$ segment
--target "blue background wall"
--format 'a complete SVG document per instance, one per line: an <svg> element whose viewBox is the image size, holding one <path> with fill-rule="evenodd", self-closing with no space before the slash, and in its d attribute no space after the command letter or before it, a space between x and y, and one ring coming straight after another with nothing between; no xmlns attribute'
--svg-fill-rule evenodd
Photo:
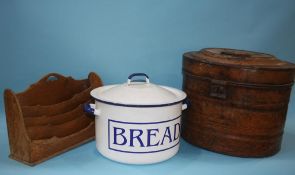
<svg viewBox="0 0 295 175"><path fill-rule="evenodd" d="M49 72L57 72L77 78L85 78L90 71L95 71L101 76L105 84L118 83L124 82L129 74L133 72L145 72L149 74L152 82L180 88L182 80L181 69L182 54L187 51L196 50L206 47L226 47L265 52L273 54L284 60L295 62L295 0L115 0L0 0L0 91L3 92L4 88L11 88L17 92L22 91L30 84ZM245 159L221 155L194 147L183 141L178 155L166 162L148 166L130 166L112 162L102 157L95 149L95 141L87 144L35 167L31 168L8 159L9 149L3 107L3 97L0 95L0 158L0 174L96 174L151 174L208 174L294 174L295 136L295 94L293 94L288 114L281 152L275 156L264 159Z"/></svg>
<svg viewBox="0 0 295 175"><path fill-rule="evenodd" d="M16 91L22 91L30 84L49 72L57 72L77 78L85 78L90 71L96 71L102 78L105 84L118 83L125 81L129 73L136 72L145 72L149 74L152 82L163 84L180 88L182 79L181 70L181 64L182 54L187 51L196 50L206 47L228 47L265 52L273 54L283 59L295 62L295 1L289 0L254 0L250 1L226 0L128 0L122 1L104 0L0 0L0 89L3 93L4 88L11 88Z"/></svg>

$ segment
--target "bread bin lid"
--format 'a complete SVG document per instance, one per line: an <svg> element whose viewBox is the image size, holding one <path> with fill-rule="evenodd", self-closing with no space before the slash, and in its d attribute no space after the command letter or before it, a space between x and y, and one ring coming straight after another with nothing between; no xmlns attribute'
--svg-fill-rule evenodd
<svg viewBox="0 0 295 175"><path fill-rule="evenodd" d="M134 73L129 76L127 83L106 86L100 87L95 89L91 91L91 96L97 100L101 102L114 105L135 107L140 106L152 107L163 106L167 106L179 103L183 101L186 97L186 95L183 91L173 88L164 86L160 86L155 84L150 83L149 78L146 74L142 73ZM139 80L133 81L132 78L136 76L145 76L145 81Z"/></svg>
<svg viewBox="0 0 295 175"><path fill-rule="evenodd" d="M291 63L281 60L272 55L263 53L241 50L221 48L206 48L199 51L188 52L183 55L184 61L183 70L198 76L204 76L215 79L232 81L240 83L259 84L280 85L284 84L293 83L294 79L294 75L295 65ZM199 62L198 67L194 67L193 65L195 62ZM201 66L207 70L201 70Z"/></svg>

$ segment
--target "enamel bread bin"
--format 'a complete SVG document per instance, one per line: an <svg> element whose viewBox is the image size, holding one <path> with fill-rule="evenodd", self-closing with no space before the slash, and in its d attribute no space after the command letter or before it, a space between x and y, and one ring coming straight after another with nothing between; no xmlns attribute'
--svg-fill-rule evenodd
<svg viewBox="0 0 295 175"><path fill-rule="evenodd" d="M95 100L95 104L86 104L84 110L95 115L96 141L96 146L99 152L104 156L117 162L132 164L148 164L160 162L168 159L172 157L178 152L179 148L181 117L182 110L186 110L187 106L184 102L186 95L183 91L169 87L156 85L149 82L149 77L143 73L136 73L129 76L127 83L100 87L91 91L91 95ZM134 76L142 76L146 78L142 80L131 81Z"/></svg>

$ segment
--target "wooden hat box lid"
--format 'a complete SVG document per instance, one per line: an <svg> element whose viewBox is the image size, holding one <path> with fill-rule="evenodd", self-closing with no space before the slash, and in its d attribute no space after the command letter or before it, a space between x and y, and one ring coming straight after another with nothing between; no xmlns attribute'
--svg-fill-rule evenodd
<svg viewBox="0 0 295 175"><path fill-rule="evenodd" d="M249 157L260 157L269 156L277 153L280 149L291 90L293 84L295 71L295 65L278 59L272 55L255 52L239 50L219 48L208 48L198 51L185 53L183 56L183 88L186 93L191 104L189 108L184 114L182 135L184 139L193 144L213 151L234 156Z"/></svg>
<svg viewBox="0 0 295 175"><path fill-rule="evenodd" d="M83 104L91 101L90 92L91 90L102 85L101 79L94 73L90 73L87 79L81 80L75 80L71 77L65 77L59 74L51 73L42 78L37 83L33 84L26 90L20 93L15 93L9 89L4 90L4 99L10 150L10 158L14 159L26 164L31 165L37 164L93 139L95 134L94 118L87 116L83 111Z"/></svg>

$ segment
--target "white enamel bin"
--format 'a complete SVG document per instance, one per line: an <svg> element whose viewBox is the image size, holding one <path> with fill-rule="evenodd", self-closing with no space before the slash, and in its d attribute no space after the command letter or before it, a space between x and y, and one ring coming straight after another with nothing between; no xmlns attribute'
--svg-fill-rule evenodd
<svg viewBox="0 0 295 175"><path fill-rule="evenodd" d="M127 82L123 84L110 85L97 88L91 91L91 95L95 100L95 104L85 104L84 110L95 115L96 145L98 151L104 156L117 162L132 164L148 164L160 162L168 159L175 155L179 150L179 146L182 110L187 109L187 104L185 103L186 95L183 91L169 87L156 85L149 82L149 77L143 73L134 73L129 76ZM142 76L146 78L140 81L132 80L135 76Z"/></svg>

